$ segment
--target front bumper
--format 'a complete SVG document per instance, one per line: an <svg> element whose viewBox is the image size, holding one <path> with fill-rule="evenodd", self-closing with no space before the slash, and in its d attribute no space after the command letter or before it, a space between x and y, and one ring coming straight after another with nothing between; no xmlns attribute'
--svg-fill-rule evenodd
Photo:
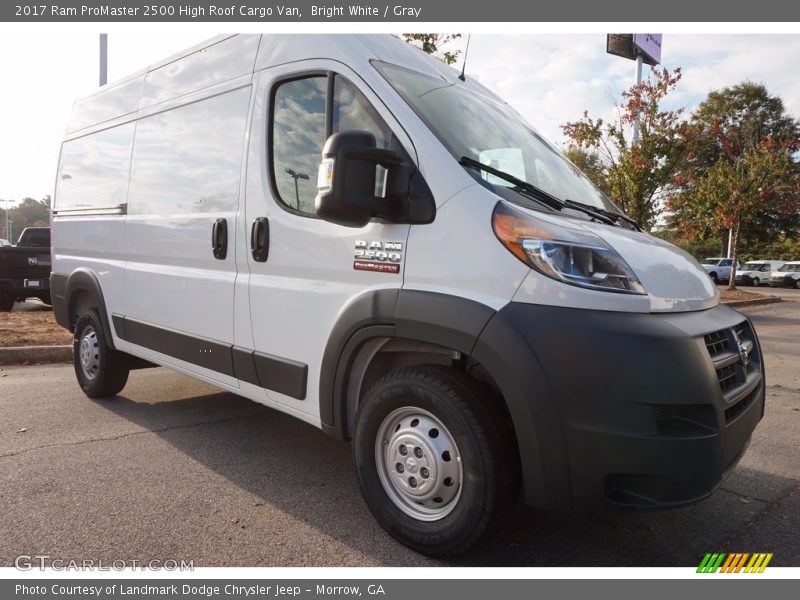
<svg viewBox="0 0 800 600"><path fill-rule="evenodd" d="M777 279L773 278L769 279L769 287L795 287L795 279L789 275Z"/></svg>
<svg viewBox="0 0 800 600"><path fill-rule="evenodd" d="M520 388L497 380L514 420L525 480L526 497L531 504L553 508L642 507L669 507L692 503L711 494L742 455L764 410L764 371L759 344L751 323L742 314L722 305L705 311L667 314L630 314L511 303L501 310L487 326L476 349L476 356L486 349L480 342L498 343L497 331L518 332L525 344L514 344L506 338L506 376L526 380L531 387L523 400L508 397ZM749 352L745 360L740 352L740 345ZM533 380L545 378L546 386Z"/></svg>

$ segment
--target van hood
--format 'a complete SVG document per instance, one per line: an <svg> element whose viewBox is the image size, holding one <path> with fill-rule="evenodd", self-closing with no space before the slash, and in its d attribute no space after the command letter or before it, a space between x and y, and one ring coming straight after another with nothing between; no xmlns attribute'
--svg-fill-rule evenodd
<svg viewBox="0 0 800 600"><path fill-rule="evenodd" d="M586 229L599 236L616 250L633 270L644 287L650 299L650 312L681 312L703 310L719 305L719 292L699 262L686 252L667 242L649 234L603 224L584 221L578 223L571 219L572 223Z"/></svg>

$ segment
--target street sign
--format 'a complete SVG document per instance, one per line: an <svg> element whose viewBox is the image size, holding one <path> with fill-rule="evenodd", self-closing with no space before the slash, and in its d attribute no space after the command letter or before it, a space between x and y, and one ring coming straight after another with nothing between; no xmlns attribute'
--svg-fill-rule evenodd
<svg viewBox="0 0 800 600"><path fill-rule="evenodd" d="M652 66L659 64L661 60L662 34L644 33L646 34L634 34L633 39L633 44L643 56L644 62Z"/></svg>
<svg viewBox="0 0 800 600"><path fill-rule="evenodd" d="M641 56L644 63L654 66L660 63L661 59L662 34L607 34L607 52L625 58L636 60L637 56Z"/></svg>

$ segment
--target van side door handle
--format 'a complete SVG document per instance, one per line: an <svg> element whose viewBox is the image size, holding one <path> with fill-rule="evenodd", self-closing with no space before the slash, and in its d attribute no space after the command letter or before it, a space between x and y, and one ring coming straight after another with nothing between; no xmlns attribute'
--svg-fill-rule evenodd
<svg viewBox="0 0 800 600"><path fill-rule="evenodd" d="M254 220L251 227L251 250L254 261L259 262L266 262L268 257L269 245L269 223L267 217L259 217Z"/></svg>
<svg viewBox="0 0 800 600"><path fill-rule="evenodd" d="M227 257L227 220L223 218L220 218L215 220L212 226L212 248L213 254L216 259L223 260Z"/></svg>

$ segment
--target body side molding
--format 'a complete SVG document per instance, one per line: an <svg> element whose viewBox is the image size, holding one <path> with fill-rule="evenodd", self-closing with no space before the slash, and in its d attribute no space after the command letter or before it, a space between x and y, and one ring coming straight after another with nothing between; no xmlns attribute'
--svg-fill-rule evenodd
<svg viewBox="0 0 800 600"><path fill-rule="evenodd" d="M112 318L117 335L123 340L173 357L178 359L300 400L304 400L306 396L308 365L290 359L266 354L225 343L194 336L134 319L123 315L113 314Z"/></svg>

